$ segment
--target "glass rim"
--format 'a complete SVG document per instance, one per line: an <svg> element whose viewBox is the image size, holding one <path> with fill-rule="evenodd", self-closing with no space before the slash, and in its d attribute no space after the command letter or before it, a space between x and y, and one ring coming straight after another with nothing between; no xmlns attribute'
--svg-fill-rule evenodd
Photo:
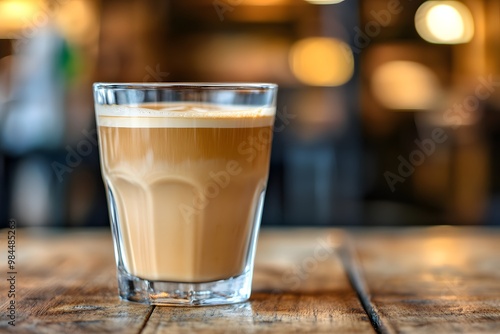
<svg viewBox="0 0 500 334"><path fill-rule="evenodd" d="M104 89L169 89L187 89L210 90L253 90L257 89L262 90L268 90L277 89L278 85L274 83L246 82L170 82L121 82L123 83L115 82L97 82L93 83L93 90Z"/></svg>

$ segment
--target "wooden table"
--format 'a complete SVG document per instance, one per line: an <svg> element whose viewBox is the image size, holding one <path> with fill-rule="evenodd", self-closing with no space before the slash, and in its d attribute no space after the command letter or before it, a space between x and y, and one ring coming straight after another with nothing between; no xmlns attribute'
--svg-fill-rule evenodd
<svg viewBox="0 0 500 334"><path fill-rule="evenodd" d="M500 229L434 227L434 228L337 230L325 229L262 230L259 241L252 297L249 302L228 306L196 308L178 308L142 305L120 301L118 297L111 237L108 231L76 231L66 232L16 229L15 298L8 298L10 272L7 261L7 230L1 232L0 332L25 333L221 333L333 333L500 333ZM9 325L9 305L15 300L15 327Z"/></svg>

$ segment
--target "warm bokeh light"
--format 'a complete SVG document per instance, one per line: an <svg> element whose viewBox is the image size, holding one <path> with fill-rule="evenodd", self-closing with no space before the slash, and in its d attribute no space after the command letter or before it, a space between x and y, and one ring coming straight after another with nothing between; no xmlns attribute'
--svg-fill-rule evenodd
<svg viewBox="0 0 500 334"><path fill-rule="evenodd" d="M474 34L474 23L472 15L470 11L464 4L457 1L427 1L420 6L415 15L415 22L416 28L420 36L427 41L432 43L447 44L455 44L466 43L470 41Z"/></svg>
<svg viewBox="0 0 500 334"><path fill-rule="evenodd" d="M300 40L293 45L290 51L289 61L293 74L302 82L309 85L318 86L339 86L349 81L353 74L354 70L354 60L352 51L346 43L336 39L319 37L309 38Z"/></svg>
<svg viewBox="0 0 500 334"><path fill-rule="evenodd" d="M422 240L422 246L421 260L425 261L426 265L433 268L440 268L461 267L466 265L466 260L464 252L464 240L462 239L450 236L446 236L446 230L449 230L450 234L454 231L453 230L445 227L440 227L441 229L434 228L428 232L429 234L433 231L442 231L438 232L443 236L436 236L437 233Z"/></svg>
<svg viewBox="0 0 500 334"><path fill-rule="evenodd" d="M77 43L83 43L93 41L97 38L98 30L98 19L92 6L92 2L87 0L72 0L66 2L58 8L56 16L55 14L56 23L66 38L72 42Z"/></svg>
<svg viewBox="0 0 500 334"><path fill-rule="evenodd" d="M410 61L392 61L379 66L374 72L371 83L371 88L375 97L387 108L397 110L424 110L432 108L440 91L439 81L436 75L427 67L421 64Z"/></svg>
<svg viewBox="0 0 500 334"><path fill-rule="evenodd" d="M305 0L308 2L312 4L321 5L333 4L337 4L342 2L345 0Z"/></svg>
<svg viewBox="0 0 500 334"><path fill-rule="evenodd" d="M242 5L251 6L265 6L282 5L287 3L287 0L244 0L242 3Z"/></svg>
<svg viewBox="0 0 500 334"><path fill-rule="evenodd" d="M431 8L427 14L426 23L432 34L437 38L443 41L452 41L461 38L464 32L464 22L459 12L451 6L447 5L439 5Z"/></svg>
<svg viewBox="0 0 500 334"><path fill-rule="evenodd" d="M35 14L43 7L41 1L35 0L5 0L0 2L0 37L5 37L9 38L8 34L19 34L22 29L28 26L36 24L39 19ZM24 37L23 35L18 37Z"/></svg>

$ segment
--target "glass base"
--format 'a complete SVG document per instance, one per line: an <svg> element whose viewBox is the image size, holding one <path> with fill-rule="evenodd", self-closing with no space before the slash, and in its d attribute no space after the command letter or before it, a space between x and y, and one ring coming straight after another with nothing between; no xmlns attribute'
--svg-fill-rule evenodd
<svg viewBox="0 0 500 334"><path fill-rule="evenodd" d="M249 299L251 292L251 288L252 274L251 270L241 275L224 280L200 283L194 283L153 281L139 278L128 273L123 270L118 269L118 273L119 293L122 300L152 305L185 306L205 306L230 304L243 302Z"/></svg>

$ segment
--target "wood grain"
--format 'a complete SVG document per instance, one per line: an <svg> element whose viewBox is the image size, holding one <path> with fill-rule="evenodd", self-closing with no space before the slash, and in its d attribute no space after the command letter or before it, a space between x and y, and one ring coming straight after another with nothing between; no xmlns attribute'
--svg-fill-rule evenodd
<svg viewBox="0 0 500 334"><path fill-rule="evenodd" d="M0 331L9 330L18 333L180 333L202 332L211 333L230 332L239 333L281 333L290 332L329 333L333 332L374 333L367 317L347 279L336 251L343 234L335 230L264 231L261 235L257 254L252 297L249 302L229 306L194 308L150 307L132 303L122 302L118 299L111 237L108 232L96 231L92 232L50 233L19 230L18 240L17 316L15 330L6 324L8 320L2 311L0 321ZM0 306L5 311L7 304L5 285L2 280ZM5 262L0 264L0 270L6 272ZM0 233L1 240L6 240L5 235Z"/></svg>
<svg viewBox="0 0 500 334"><path fill-rule="evenodd" d="M6 280L2 279L0 299L0 331L8 331L23 333L138 333L142 327L144 320L153 307L120 302L118 297L111 237L108 232L84 232L59 234L53 232L17 230L16 246L17 250L16 305L16 327L9 326L6 311L8 305ZM2 273L7 273L5 257L3 255L0 267ZM6 248L6 233L0 233L1 246ZM0 253L5 254L6 249L2 249Z"/></svg>
<svg viewBox="0 0 500 334"><path fill-rule="evenodd" d="M434 227L425 229L383 230L365 231L355 234L354 240L361 266L360 280L366 280L367 296L382 327L381 332L414 333L500 333L500 234L498 230L492 229L457 228L447 227Z"/></svg>
<svg viewBox="0 0 500 334"><path fill-rule="evenodd" d="M339 230L268 230L261 234L257 250L255 272L253 283L253 294L249 302L236 305L207 308L195 308L187 309L156 307L153 312L145 328L144 333L194 333L198 332L251 333L330 333L334 332L345 333L375 333L369 321L348 281L337 254L336 249L344 236Z"/></svg>
<svg viewBox="0 0 500 334"><path fill-rule="evenodd" d="M117 294L114 258L110 234L106 231L49 232L17 229L16 328L9 326L5 310L8 305L5 256L6 234L0 233L2 261L0 267L4 277L0 281L0 332L31 333L178 333L182 332L276 333L298 332L311 333L373 333L375 328L378 333L500 333L500 233L497 229L441 228L364 230L351 232L349 237L342 231L330 229L266 230L261 233L256 259L252 299L248 302L229 306L194 308L152 307L120 301Z"/></svg>

